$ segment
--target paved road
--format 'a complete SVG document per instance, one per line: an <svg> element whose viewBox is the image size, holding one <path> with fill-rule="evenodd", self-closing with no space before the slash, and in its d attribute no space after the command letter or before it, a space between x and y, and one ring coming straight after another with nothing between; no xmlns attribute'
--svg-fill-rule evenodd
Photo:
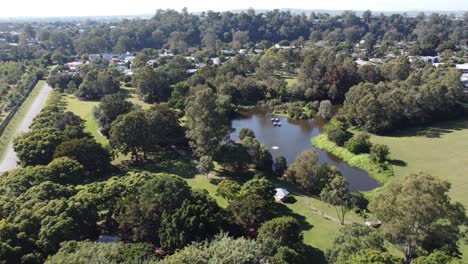
<svg viewBox="0 0 468 264"><path fill-rule="evenodd" d="M23 132L27 132L34 118L39 114L47 99L49 94L53 89L47 84L40 88L41 89L35 100L28 111L25 117L22 121L15 135L18 135ZM3 160L0 163L0 174L6 171L12 170L16 168L18 163L18 159L15 152L14 153L12 142L13 138L9 143Z"/></svg>

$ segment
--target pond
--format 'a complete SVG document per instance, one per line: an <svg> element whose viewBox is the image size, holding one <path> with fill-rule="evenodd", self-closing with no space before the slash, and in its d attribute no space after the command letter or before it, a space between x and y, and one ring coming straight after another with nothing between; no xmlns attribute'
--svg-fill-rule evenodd
<svg viewBox="0 0 468 264"><path fill-rule="evenodd" d="M238 141L238 132L243 128L250 128L254 133L259 142L266 145L270 151L274 159L278 156L283 156L286 158L288 165L293 163L297 155L303 151L312 148L317 152L319 163L327 163L338 168L347 179L349 183L349 189L357 191L368 191L380 186L378 182L369 176L367 172L350 166L347 163L335 156L312 146L310 139L322 133L322 125L324 124L315 119L307 120L293 120L285 118L279 118L282 126L274 126L269 115L265 110L259 109L256 109L242 112L231 121L231 126L236 129L230 136L231 140Z"/></svg>

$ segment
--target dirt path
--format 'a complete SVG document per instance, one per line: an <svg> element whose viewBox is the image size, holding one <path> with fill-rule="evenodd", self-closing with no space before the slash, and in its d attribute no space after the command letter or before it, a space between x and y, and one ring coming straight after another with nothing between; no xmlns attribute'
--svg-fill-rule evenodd
<svg viewBox="0 0 468 264"><path fill-rule="evenodd" d="M47 99L49 94L53 89L46 83L41 89L35 100L32 104L23 120L22 120L20 125L18 129L15 134L15 136L19 135L20 133L27 132L34 118L39 114ZM18 159L13 149L13 137L8 144L6 152L3 159L0 163L0 173L7 171L12 170L16 168L18 164Z"/></svg>

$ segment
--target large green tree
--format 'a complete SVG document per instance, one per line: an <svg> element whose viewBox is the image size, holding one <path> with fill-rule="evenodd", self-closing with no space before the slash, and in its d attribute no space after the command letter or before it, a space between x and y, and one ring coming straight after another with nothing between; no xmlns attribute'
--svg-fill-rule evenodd
<svg viewBox="0 0 468 264"><path fill-rule="evenodd" d="M405 262L410 264L417 250L421 247L425 237L430 237L434 231L431 227L437 225L441 228L452 225L456 226L462 224L466 219L464 209L462 205L456 203L452 203L448 194L450 187L450 183L441 180L429 175L422 173L417 174L412 174L397 180L393 180L386 185L383 191L376 196L369 204L369 208L379 219L383 221L382 230L387 237L392 241L403 248L405 255ZM446 237L447 241L457 241L460 237L459 231L446 233Z"/></svg>
<svg viewBox="0 0 468 264"><path fill-rule="evenodd" d="M101 132L106 136L109 136L109 132L111 127L112 122L116 120L119 115L125 114L131 111L134 107L132 103L126 100L125 95L118 93L117 94L107 95L102 98L99 105L93 109L94 115L100 127Z"/></svg>
<svg viewBox="0 0 468 264"><path fill-rule="evenodd" d="M339 220L341 225L345 225L345 216L346 212L350 210L352 205L352 196L348 188L348 183L344 177L340 175L336 175L322 190L320 194L321 199L326 202L334 206Z"/></svg>
<svg viewBox="0 0 468 264"><path fill-rule="evenodd" d="M186 135L193 150L195 155L199 157L206 155L211 157L218 150L221 142L225 139L229 131L229 127L227 122L227 118L217 102L217 97L211 88L205 87L199 90L194 97L188 103L186 109L186 121L187 130Z"/></svg>

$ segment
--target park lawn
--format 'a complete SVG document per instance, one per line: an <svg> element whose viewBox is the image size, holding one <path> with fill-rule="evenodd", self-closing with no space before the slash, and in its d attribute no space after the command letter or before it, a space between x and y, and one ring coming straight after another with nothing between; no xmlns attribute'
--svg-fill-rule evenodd
<svg viewBox="0 0 468 264"><path fill-rule="evenodd" d="M67 111L70 111L79 116L85 120L85 132L89 132L96 140L98 142L105 146L108 145L108 140L99 132L99 128L97 122L94 118L93 113L93 108L99 104L99 101L82 101L78 99L73 95L65 95L65 99L67 106Z"/></svg>
<svg viewBox="0 0 468 264"><path fill-rule="evenodd" d="M96 140L100 143L104 145L108 145L108 139L103 136L99 131L99 127L93 115L93 108L99 104L99 101L82 101L78 99L73 95L66 95L65 99L67 103L67 111L70 111L76 114L86 121L85 124L85 131L91 133ZM134 92L134 88L125 87L121 89L128 94L128 101L140 106L144 109L147 109L151 107L151 104L146 103L138 99L137 95Z"/></svg>
<svg viewBox="0 0 468 264"><path fill-rule="evenodd" d="M7 127L1 135L0 140L0 160L2 160L9 142L13 140L17 135L17 131L22 121L33 103L37 97L41 88L47 83L43 80L39 80L19 109L10 122Z"/></svg>
<svg viewBox="0 0 468 264"><path fill-rule="evenodd" d="M304 243L306 244L324 251L332 246L335 237L341 227L338 223L326 219L309 208L302 198L296 195L291 195L295 201L294 203L283 203L295 213L304 218L307 223L311 225L311 227L303 232L304 238ZM197 175L192 178L185 179L192 188L207 190L210 195L217 201L220 206L225 207L227 206L227 201L223 198L216 195L216 186L206 175ZM328 208L326 204L316 199L310 197L306 197L310 203L317 207L317 208L324 209L326 213L334 217L336 216L334 209L330 207ZM346 219L358 222L364 221L352 211L346 217Z"/></svg>
<svg viewBox="0 0 468 264"><path fill-rule="evenodd" d="M468 209L468 195L466 195L466 189L468 185L468 117L460 120L448 121L438 123L424 127L408 129L398 133L388 136L380 136L372 135L371 140L374 143L385 144L389 146L394 169L395 177L399 177L422 171L441 178L448 181L452 184L450 195L454 201L462 203ZM460 248L463 254L463 263L468 263L468 247L460 242Z"/></svg>

